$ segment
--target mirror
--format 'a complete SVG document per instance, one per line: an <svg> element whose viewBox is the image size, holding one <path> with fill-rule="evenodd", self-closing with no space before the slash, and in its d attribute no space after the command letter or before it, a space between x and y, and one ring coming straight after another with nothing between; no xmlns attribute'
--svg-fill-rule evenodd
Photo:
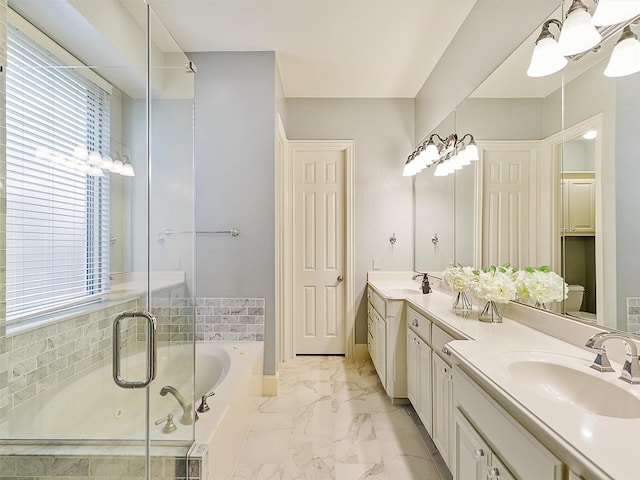
<svg viewBox="0 0 640 480"><path fill-rule="evenodd" d="M454 251L451 256L456 262L476 266L509 263L522 267L547 265L563 276L572 287L565 305L550 305L553 310L585 321L640 334L640 279L636 273L640 262L632 248L638 234L633 212L639 195L633 185L640 176L640 168L632 153L637 150L634 114L640 106L636 95L640 74L614 79L602 75L611 51L620 34L616 32L603 42L600 50L570 61L562 72L539 78L527 78L526 71L540 29L537 29L475 92L457 107L453 116L457 135L471 133L476 139L482 160L455 174L454 193L450 197L454 214ZM420 205L425 199L418 185L427 183L421 176L434 176L428 168L416 177L416 269L425 268L418 261L424 259L424 223L429 224L428 207ZM520 184L513 192L499 182L500 177L509 185ZM473 192L473 199L465 202L459 194ZM595 138L585 140L582 135L595 130ZM551 17L561 19L563 14L559 8Z"/></svg>

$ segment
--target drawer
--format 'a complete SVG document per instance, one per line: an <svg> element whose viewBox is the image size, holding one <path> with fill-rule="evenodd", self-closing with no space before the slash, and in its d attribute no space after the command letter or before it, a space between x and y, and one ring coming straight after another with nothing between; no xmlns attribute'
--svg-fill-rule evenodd
<svg viewBox="0 0 640 480"><path fill-rule="evenodd" d="M371 304L382 318L386 318L386 302L373 288L369 286L367 290L368 291L367 295L368 299Z"/></svg>
<svg viewBox="0 0 640 480"><path fill-rule="evenodd" d="M431 331L432 327L431 321L413 308L409 306L407 309L407 326L414 332L424 341L430 345L432 340L432 335Z"/></svg>
<svg viewBox="0 0 640 480"><path fill-rule="evenodd" d="M451 358L450 353L446 353L446 351L443 351L443 347L450 341L456 340L457 339L446 332L436 325L432 325L432 336L431 341L434 352L437 352L451 367Z"/></svg>

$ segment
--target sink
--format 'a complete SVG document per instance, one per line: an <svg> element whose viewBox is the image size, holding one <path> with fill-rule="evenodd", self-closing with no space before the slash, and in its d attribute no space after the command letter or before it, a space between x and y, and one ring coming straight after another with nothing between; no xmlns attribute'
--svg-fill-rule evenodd
<svg viewBox="0 0 640 480"><path fill-rule="evenodd" d="M624 387L626 386L617 377L620 372L605 374L591 371L588 365L580 364L576 368L548 360L562 360L563 355L549 355L550 358L542 357L511 361L506 366L507 373L515 380L528 388L534 393L562 403L572 405L586 413L595 415L625 419L640 418L640 398ZM608 375L609 380L613 374L614 382L621 382L620 386L598 375ZM568 356L563 358L570 363L576 359ZM632 389L640 386L631 386Z"/></svg>
<svg viewBox="0 0 640 480"><path fill-rule="evenodd" d="M402 296L420 294L423 292L421 290L408 288L393 288L395 289L390 289L386 290L389 296L396 297L404 297Z"/></svg>

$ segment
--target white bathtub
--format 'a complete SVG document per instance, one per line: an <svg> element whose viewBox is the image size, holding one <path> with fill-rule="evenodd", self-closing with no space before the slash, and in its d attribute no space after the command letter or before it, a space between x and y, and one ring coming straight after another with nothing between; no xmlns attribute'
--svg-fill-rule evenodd
<svg viewBox="0 0 640 480"><path fill-rule="evenodd" d="M144 439L146 393L145 389L123 389L115 385L112 376L112 369L110 364L80 378L53 395L43 395L14 409L9 421L10 439L72 439L91 440L114 439ZM173 385L190 401L192 389L192 345L169 346L158 349L158 373L150 388L150 412L152 424L172 413L178 429L170 434L162 433L163 424L152 426L151 438L155 440L178 441L192 441L195 437L196 443L206 443L226 409L228 400L253 361L262 351L262 343L244 342L235 344L218 342L214 343L197 343L196 351L195 408L199 403L201 396L212 391L217 393L208 400L210 411L200 415L200 420L194 426L179 424L183 410L172 395L160 396L159 392L164 385ZM146 362L143 353L122 360L122 376L132 381L141 377Z"/></svg>

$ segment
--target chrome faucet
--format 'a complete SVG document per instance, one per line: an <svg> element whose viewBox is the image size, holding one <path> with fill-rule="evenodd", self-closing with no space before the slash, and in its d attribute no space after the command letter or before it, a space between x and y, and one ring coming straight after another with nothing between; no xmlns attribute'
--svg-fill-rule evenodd
<svg viewBox="0 0 640 480"><path fill-rule="evenodd" d="M412 281L413 279L414 281L418 279L419 278L420 278L424 277L424 273L418 273L412 277Z"/></svg>
<svg viewBox="0 0 640 480"><path fill-rule="evenodd" d="M198 416L193 407L193 404L189 403L185 398L175 387L169 385L163 387L160 391L160 396L166 396L168 392L173 395L183 409L183 414L179 422L184 425L190 425L198 420Z"/></svg>
<svg viewBox="0 0 640 480"><path fill-rule="evenodd" d="M611 339L619 339L623 341L625 345L625 360L621 374L619 378L631 384L640 384L640 361L637 346L632 337L624 333L616 332L600 332L590 337L585 344L586 347L597 350L597 355L591 367L602 372L610 372L614 371L608 359L604 345L605 342Z"/></svg>

